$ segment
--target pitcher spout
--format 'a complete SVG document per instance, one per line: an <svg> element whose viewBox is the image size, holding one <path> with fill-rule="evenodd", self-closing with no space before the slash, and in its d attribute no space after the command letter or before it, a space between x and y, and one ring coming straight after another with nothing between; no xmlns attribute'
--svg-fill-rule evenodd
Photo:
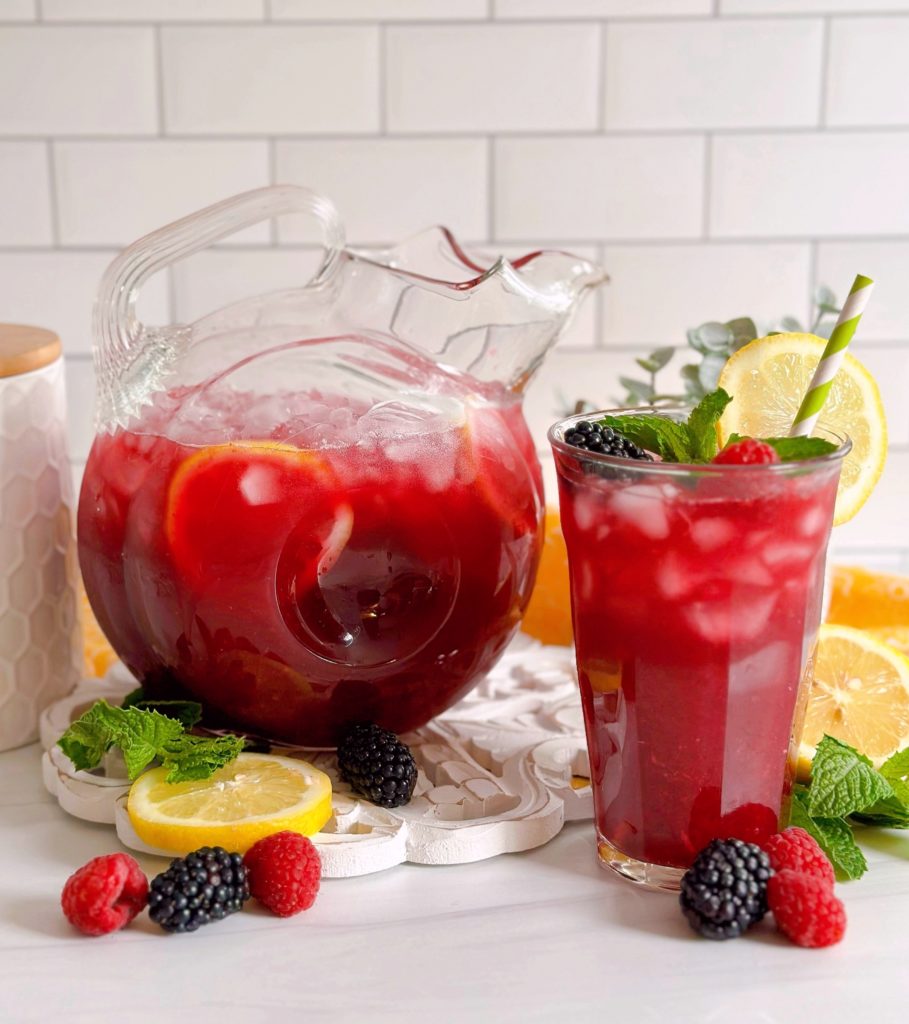
<svg viewBox="0 0 909 1024"><path fill-rule="evenodd" d="M347 250L345 256L356 265L357 292L362 299L364 280L377 273L396 278L386 331L435 355L438 360L483 381L499 383L512 390L522 391L559 337L566 330L589 290L609 280L602 268L583 258L557 250L535 250L516 257L464 248L447 228L437 226L379 253ZM389 280L382 286L388 298Z"/></svg>

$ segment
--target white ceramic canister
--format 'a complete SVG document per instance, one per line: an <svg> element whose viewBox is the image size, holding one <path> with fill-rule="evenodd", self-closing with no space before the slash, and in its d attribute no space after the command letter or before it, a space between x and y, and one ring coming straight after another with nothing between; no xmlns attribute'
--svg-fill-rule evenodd
<svg viewBox="0 0 909 1024"><path fill-rule="evenodd" d="M78 567L75 543L74 489L67 452L64 372L60 341L53 332L23 325L0 324L0 751L22 745L38 738L39 715L50 703L70 693L80 678L82 657L77 600Z"/></svg>

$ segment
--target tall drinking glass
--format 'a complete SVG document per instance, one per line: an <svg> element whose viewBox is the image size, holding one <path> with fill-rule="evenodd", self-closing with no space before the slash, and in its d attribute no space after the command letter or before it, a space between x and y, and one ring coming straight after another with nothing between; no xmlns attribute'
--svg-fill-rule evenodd
<svg viewBox="0 0 909 1024"><path fill-rule="evenodd" d="M795 738L800 732L821 610L825 558L841 466L850 442L830 435L838 450L822 458L769 465L686 465L628 460L578 449L563 440L578 420L601 418L602 413L559 421L549 432L559 477L562 526L568 549L577 662L591 767L600 861L628 879L655 888L676 889L686 867L710 839L734 837L759 842L777 830L788 809L794 766ZM653 414L653 409L613 411Z"/></svg>

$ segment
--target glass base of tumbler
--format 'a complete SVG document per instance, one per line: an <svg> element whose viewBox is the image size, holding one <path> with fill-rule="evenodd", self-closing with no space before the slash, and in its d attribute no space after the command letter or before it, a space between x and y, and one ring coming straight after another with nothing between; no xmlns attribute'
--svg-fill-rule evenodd
<svg viewBox="0 0 909 1024"><path fill-rule="evenodd" d="M625 880L645 888L656 891L678 892L685 869L653 864L630 857L618 850L602 836L598 834L597 852L600 866L613 871Z"/></svg>

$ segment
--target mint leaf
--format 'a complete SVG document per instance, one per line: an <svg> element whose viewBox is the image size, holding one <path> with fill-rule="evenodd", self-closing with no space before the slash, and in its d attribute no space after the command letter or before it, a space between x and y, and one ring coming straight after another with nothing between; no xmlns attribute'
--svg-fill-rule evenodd
<svg viewBox="0 0 909 1024"><path fill-rule="evenodd" d="M134 707L124 710L120 709L122 716L119 723L119 730L115 742L120 747L127 769L128 777L132 782L158 755L160 750L169 742L182 735L183 727L180 722L153 711L143 711Z"/></svg>
<svg viewBox="0 0 909 1024"><path fill-rule="evenodd" d="M909 783L906 778L909 774L909 747L895 754L882 765L879 771L891 786L892 796L880 800L860 813L852 816L864 824L897 829L909 829Z"/></svg>
<svg viewBox="0 0 909 1024"><path fill-rule="evenodd" d="M895 796L877 802L862 812L851 815L851 819L863 825L886 828L899 829L909 829L909 810Z"/></svg>
<svg viewBox="0 0 909 1024"><path fill-rule="evenodd" d="M805 829L818 843L833 865L838 878L859 879L867 869L867 863L862 852L855 841L852 829L841 817L813 817L809 812L807 806L811 791L800 788L795 791L791 806L790 825Z"/></svg>
<svg viewBox="0 0 909 1024"><path fill-rule="evenodd" d="M99 765L106 753L114 743L118 732L114 719L110 713L118 709L111 708L105 700L100 700L71 725L58 741L58 744L77 770L90 771Z"/></svg>
<svg viewBox="0 0 909 1024"><path fill-rule="evenodd" d="M690 446L687 426L661 416L622 415L624 416L606 416L599 422L601 426L608 426L644 449L659 455L664 461L677 462L684 462L688 460Z"/></svg>
<svg viewBox="0 0 909 1024"><path fill-rule="evenodd" d="M821 457L837 450L837 446L831 442L821 438L809 437L771 437L758 440L773 447L783 462L792 461L798 461ZM745 435L734 433L728 437L727 446L746 439Z"/></svg>
<svg viewBox="0 0 909 1024"><path fill-rule="evenodd" d="M144 688L139 686L128 693L123 699L120 706L124 708L132 707L139 703L142 703L145 699Z"/></svg>
<svg viewBox="0 0 909 1024"><path fill-rule="evenodd" d="M880 773L889 783L897 800L903 805L909 814L909 746L903 750L891 756L880 768Z"/></svg>
<svg viewBox="0 0 909 1024"><path fill-rule="evenodd" d="M826 734L818 745L811 769L811 784L808 794L807 810L813 818L822 817L840 818L863 811L877 802L893 795L893 790L889 782L874 769L869 759L846 744Z"/></svg>
<svg viewBox="0 0 909 1024"><path fill-rule="evenodd" d="M199 722L202 716L202 705L198 702L186 700L164 700L160 701L140 700L130 706L145 711L154 711L180 722L187 731Z"/></svg>
<svg viewBox="0 0 909 1024"><path fill-rule="evenodd" d="M717 453L718 443L716 426L724 411L732 399L724 389L720 388L704 396L688 417L687 425L689 437L690 457L693 461L710 462Z"/></svg>
<svg viewBox="0 0 909 1024"><path fill-rule="evenodd" d="M168 781L206 778L235 758L243 748L244 740L236 736L200 737L185 733L183 722L151 709L144 709L136 705L126 708L112 706L101 699L69 727L57 742L78 769L90 770L98 766L106 752L113 746L119 747L122 752L130 780L135 779L153 761L161 761L169 770ZM195 721L200 707L194 702L177 702L180 714Z"/></svg>
<svg viewBox="0 0 909 1024"><path fill-rule="evenodd" d="M774 448L782 461L793 461L810 459L824 456L837 450L837 445L822 438L810 437L774 437L760 439Z"/></svg>
<svg viewBox="0 0 909 1024"><path fill-rule="evenodd" d="M163 753L162 760L163 766L169 769L166 779L167 783L202 780L208 778L218 770L234 760L243 749L245 742L241 737L229 735L208 738L184 734L176 740L171 742Z"/></svg>

